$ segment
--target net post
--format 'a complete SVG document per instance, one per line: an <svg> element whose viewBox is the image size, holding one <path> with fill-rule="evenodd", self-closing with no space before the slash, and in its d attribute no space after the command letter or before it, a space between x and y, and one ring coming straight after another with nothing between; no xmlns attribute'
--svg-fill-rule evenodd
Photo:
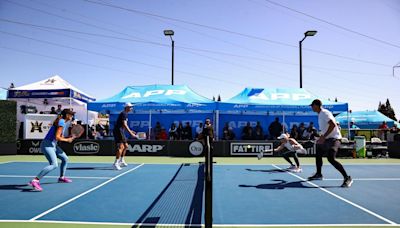
<svg viewBox="0 0 400 228"><path fill-rule="evenodd" d="M208 228L212 228L212 184L213 164L213 157L211 153L210 138L211 137L207 135L206 140L206 144L205 165L205 227Z"/></svg>

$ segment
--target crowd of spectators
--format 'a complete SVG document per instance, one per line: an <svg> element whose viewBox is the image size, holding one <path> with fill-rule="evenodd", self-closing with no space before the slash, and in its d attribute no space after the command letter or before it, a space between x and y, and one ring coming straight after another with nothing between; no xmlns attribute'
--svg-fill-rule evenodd
<svg viewBox="0 0 400 228"><path fill-rule="evenodd" d="M258 120L255 127L251 127L250 122L247 122L246 126L242 128L241 134L240 138L236 138L235 134L232 129L227 122L223 130L223 134L222 139L225 140L233 140L237 139L246 140L276 140L282 133L286 131L281 123L280 124L279 118L275 118L275 119L268 127L268 132L264 132L263 128ZM311 121L307 127L303 122L298 126L294 124L290 130L290 136L297 140L314 140L318 135L317 129L314 127L314 123Z"/></svg>

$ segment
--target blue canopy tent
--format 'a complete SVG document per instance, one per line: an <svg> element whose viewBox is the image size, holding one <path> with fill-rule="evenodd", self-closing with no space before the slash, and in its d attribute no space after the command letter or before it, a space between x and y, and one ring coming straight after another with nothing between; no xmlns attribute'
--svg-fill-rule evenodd
<svg viewBox="0 0 400 228"><path fill-rule="evenodd" d="M310 111L310 105L313 100L319 98L304 89L290 88L245 88L242 92L228 100L218 104L218 109L221 111L260 111L264 112L269 111L278 111L299 112ZM324 108L328 109L333 112L339 113L348 110L348 104L344 103L334 102L321 99L323 103Z"/></svg>
<svg viewBox="0 0 400 228"><path fill-rule="evenodd" d="M114 113L120 113L123 109L123 105L127 102L134 104L134 109L143 111L158 110L166 110L164 111L173 110L215 110L215 102L199 95L194 92L188 87L184 85L148 85L146 86L129 86L127 87L119 93L109 98L89 103L88 108L90 110L101 112Z"/></svg>
<svg viewBox="0 0 400 228"><path fill-rule="evenodd" d="M391 127L395 125L399 126L399 123L389 118L378 111L354 111L350 113L344 112L336 116L336 120L342 125L347 126L348 124L348 120L352 121L355 125L361 129L378 129L380 124L381 125L383 121L386 121L388 126Z"/></svg>
<svg viewBox="0 0 400 228"><path fill-rule="evenodd" d="M216 103L213 101L197 94L188 87L184 85L149 85L145 86L128 86L119 93L109 98L89 103L88 108L90 110L106 113L110 114L110 125L112 126L113 119L123 110L123 106L127 102L134 104L135 122L132 122L131 126L136 126L138 130L144 130L145 127L148 127L149 135L151 134L152 122L156 122L152 118L154 119L158 118L164 121L164 124L174 122L177 118L181 120L187 120L192 122L192 126L199 122L204 120L205 116L209 117L211 113L213 113L216 108ZM190 112L190 116L186 113ZM194 113L200 114L196 116Z"/></svg>
<svg viewBox="0 0 400 228"><path fill-rule="evenodd" d="M251 115L258 115L253 122L258 118L262 117L260 122L265 125L272 120L274 116L283 116L283 122L285 122L285 118L290 119L292 124L299 124L295 121L301 116L306 120L314 122L317 128L316 114L311 111L310 105L313 100L319 98L304 89L292 88L246 88L237 95L226 101L218 103L218 119L224 119L227 121L220 121L222 124L237 117L232 118L232 115L250 115L244 118L248 120ZM348 110L348 104L346 103L334 102L321 99L323 103L323 107L335 113L339 113ZM243 127L244 121L236 123L236 128ZM237 129L235 133L240 133ZM218 128L222 128L221 124Z"/></svg>

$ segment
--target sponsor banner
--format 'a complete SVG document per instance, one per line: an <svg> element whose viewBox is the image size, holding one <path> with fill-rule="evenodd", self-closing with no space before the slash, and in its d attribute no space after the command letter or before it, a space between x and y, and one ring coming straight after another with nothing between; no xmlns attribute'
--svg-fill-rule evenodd
<svg viewBox="0 0 400 228"><path fill-rule="evenodd" d="M273 143L269 142L231 142L230 145L230 154L233 155L250 155L254 156L258 154L258 153L263 151L264 155L271 156L273 155Z"/></svg>
<svg viewBox="0 0 400 228"><path fill-rule="evenodd" d="M1 147L0 154L1 155L16 155L17 153L17 143L0 143L0 149Z"/></svg>
<svg viewBox="0 0 400 228"><path fill-rule="evenodd" d="M128 141L128 144L127 155L161 155L165 156L169 155L168 150L168 142L166 141Z"/></svg>
<svg viewBox="0 0 400 228"><path fill-rule="evenodd" d="M70 97L70 89L62 89L58 90L9 90L8 97L11 98L43 98L62 97Z"/></svg>
<svg viewBox="0 0 400 228"><path fill-rule="evenodd" d="M45 114L27 114L26 116L25 114L24 129L24 139L41 139L45 138L46 135L50 129L53 124L54 120L56 119L57 115Z"/></svg>
<svg viewBox="0 0 400 228"><path fill-rule="evenodd" d="M84 102L86 103L95 101L96 99L89 97L83 94L72 90L72 95L71 97Z"/></svg>
<svg viewBox="0 0 400 228"><path fill-rule="evenodd" d="M127 156L174 156L179 157L202 156L204 147L200 142L196 141L136 141L128 141L129 146L127 152ZM214 141L213 145L214 149L214 156L222 157L250 155L251 156L256 156L260 151L264 151L264 156L281 156L281 153L273 153L273 148L280 144L276 141ZM115 144L113 140L77 140L72 143L59 143L59 146L69 155L86 155L111 156L115 155ZM18 154L32 155L41 154L40 147L41 140L20 140L17 144L17 148ZM300 142L306 150L307 152L304 156L311 156L316 154L316 148L314 143L310 141L306 142Z"/></svg>
<svg viewBox="0 0 400 228"><path fill-rule="evenodd" d="M259 121L263 129L263 135L269 135L268 127L275 119L277 117L279 118L280 123L282 123L287 131L290 131L294 124L298 126L303 122L307 127L311 121L313 122L315 127L318 129L318 117L315 115L295 115L297 116L289 115L285 116L285 120L283 123L283 115L278 116L273 115L255 115L225 114L220 114L219 119L219 136L223 136L223 129L226 123L231 127L234 132L236 137L235 140L240 140L243 129L249 121L251 128L252 126L253 130Z"/></svg>
<svg viewBox="0 0 400 228"><path fill-rule="evenodd" d="M40 148L40 144L42 140L20 140L17 144L18 155L19 154L26 154L24 155L31 154L41 154Z"/></svg>
<svg viewBox="0 0 400 228"><path fill-rule="evenodd" d="M99 153L100 149L100 144L94 141L81 141L79 142L75 142L73 145L73 152L77 154L85 154L83 155L90 154L95 154Z"/></svg>
<svg viewBox="0 0 400 228"><path fill-rule="evenodd" d="M198 156L202 154L203 152L204 147L202 143L198 141L194 141L189 144L189 150L190 154L194 156Z"/></svg>
<svg viewBox="0 0 400 228"><path fill-rule="evenodd" d="M76 140L72 143L63 143L61 142L57 144L62 148L62 150L69 155L115 155L115 151L113 145L113 141L109 140ZM42 154L40 148L40 144L42 140L20 140L18 144L17 143L18 154Z"/></svg>
<svg viewBox="0 0 400 228"><path fill-rule="evenodd" d="M307 142L299 142L303 147L306 151L306 154L304 155L315 155L316 153L316 144L314 142L310 141L305 141Z"/></svg>
<svg viewBox="0 0 400 228"><path fill-rule="evenodd" d="M82 139L80 140L76 140L71 143L59 143L60 147L69 155L115 155L115 153L114 142L110 140L86 140Z"/></svg>
<svg viewBox="0 0 400 228"><path fill-rule="evenodd" d="M187 121L192 128L192 133L194 137L195 133L195 129L200 123L204 123L205 118L209 118L213 119L213 115L210 113L193 113L189 115L187 114L175 114L161 113L163 114L157 113L152 113L151 118L151 126L153 130L157 122L160 122L161 126L165 128L168 134L169 127L170 128L172 123L175 123L176 128L181 121L184 127ZM128 125L133 131L138 132L146 132L148 135L150 125L149 114L128 114ZM110 128L113 129L119 114L110 114ZM151 138L155 139L153 132L151 132Z"/></svg>

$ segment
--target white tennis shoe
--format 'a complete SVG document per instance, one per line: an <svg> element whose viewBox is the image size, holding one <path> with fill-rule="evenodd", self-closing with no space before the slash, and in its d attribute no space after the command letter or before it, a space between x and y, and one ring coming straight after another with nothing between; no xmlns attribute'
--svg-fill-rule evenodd
<svg viewBox="0 0 400 228"><path fill-rule="evenodd" d="M122 169L119 164L120 163L114 163L113 165L113 169L116 170L121 170Z"/></svg>
<svg viewBox="0 0 400 228"><path fill-rule="evenodd" d="M261 160L263 157L263 152L259 152L257 155L258 160Z"/></svg>
<svg viewBox="0 0 400 228"><path fill-rule="evenodd" d="M119 166L122 167L127 167L128 165L125 161L121 161L120 163L119 161Z"/></svg>

